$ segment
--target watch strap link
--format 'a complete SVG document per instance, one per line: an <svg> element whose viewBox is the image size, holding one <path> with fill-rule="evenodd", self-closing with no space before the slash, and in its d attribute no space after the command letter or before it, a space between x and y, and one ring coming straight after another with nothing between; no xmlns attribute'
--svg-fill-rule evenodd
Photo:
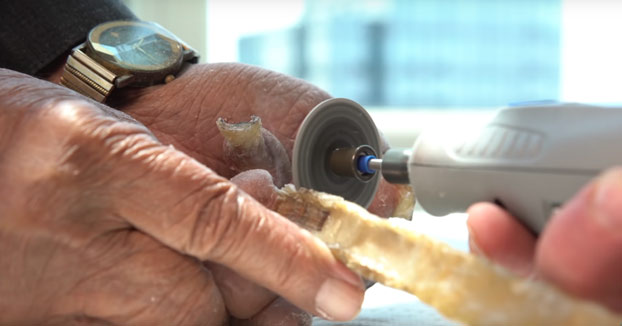
<svg viewBox="0 0 622 326"><path fill-rule="evenodd" d="M73 50L66 63L62 74L60 83L65 86L73 90L91 98L99 102L104 102L107 97L115 87L115 80L118 76L85 54L82 50L83 46L79 46Z"/></svg>

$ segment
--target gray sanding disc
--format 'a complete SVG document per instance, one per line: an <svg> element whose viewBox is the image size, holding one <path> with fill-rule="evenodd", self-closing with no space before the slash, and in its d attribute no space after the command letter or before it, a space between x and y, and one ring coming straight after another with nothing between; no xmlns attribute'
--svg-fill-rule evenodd
<svg viewBox="0 0 622 326"><path fill-rule="evenodd" d="M329 167L330 154L337 148L352 147L367 145L373 148L377 153L381 153L380 148L380 138L375 124L365 109L355 102L342 98L335 98L321 102L305 118L296 136L293 153L293 180L296 187L302 187L337 195L366 207L370 204L377 190L380 179L378 172L371 179L365 182L352 177L340 176L331 171Z"/></svg>

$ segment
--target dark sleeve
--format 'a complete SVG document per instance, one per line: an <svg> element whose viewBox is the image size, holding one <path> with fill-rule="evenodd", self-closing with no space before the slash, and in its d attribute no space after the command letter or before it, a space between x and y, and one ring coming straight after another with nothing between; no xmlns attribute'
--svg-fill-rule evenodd
<svg viewBox="0 0 622 326"><path fill-rule="evenodd" d="M0 67L14 70L33 75L40 71L62 55L67 54L70 49L85 40L87 34L92 27L105 21L125 19L136 19L132 12L118 0L4 0L0 6Z"/></svg>

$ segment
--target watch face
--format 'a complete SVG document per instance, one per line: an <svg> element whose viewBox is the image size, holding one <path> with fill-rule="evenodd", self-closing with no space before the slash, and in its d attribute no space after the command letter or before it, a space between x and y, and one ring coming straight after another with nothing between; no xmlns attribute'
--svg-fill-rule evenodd
<svg viewBox="0 0 622 326"><path fill-rule="evenodd" d="M180 66L182 60L183 50L180 44L166 31L157 26L145 22L127 21L115 21L99 25L93 29L89 35L87 44L92 52L100 59L107 63L130 71L159 72L166 71Z"/></svg>

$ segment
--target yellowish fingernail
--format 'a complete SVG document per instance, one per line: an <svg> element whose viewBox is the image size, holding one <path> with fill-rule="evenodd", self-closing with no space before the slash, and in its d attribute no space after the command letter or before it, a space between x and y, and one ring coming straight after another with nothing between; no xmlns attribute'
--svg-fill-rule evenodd
<svg viewBox="0 0 622 326"><path fill-rule="evenodd" d="M322 318L330 320L346 321L355 318L360 311L363 299L364 289L356 287L348 283L337 279L332 278L325 281L320 288L316 296L316 309Z"/></svg>

